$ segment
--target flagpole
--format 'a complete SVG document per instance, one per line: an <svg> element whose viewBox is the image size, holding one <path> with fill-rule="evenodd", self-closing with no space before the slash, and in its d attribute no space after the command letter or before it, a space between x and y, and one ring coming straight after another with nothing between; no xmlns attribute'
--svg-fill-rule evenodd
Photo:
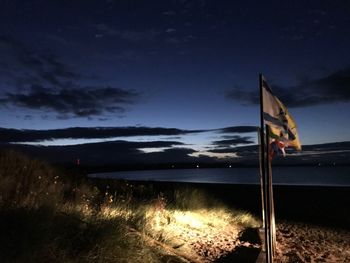
<svg viewBox="0 0 350 263"><path fill-rule="evenodd" d="M268 125L265 125L265 133L266 139L265 137L266 149L265 147L266 153L266 176L267 182L266 184L267 212L268 229L269 247L270 254L269 252L270 261L268 262L273 262L274 250L275 244L274 246L273 229L273 223L272 225L273 219L273 198L272 185L271 164L269 156L269 145L270 131Z"/></svg>
<svg viewBox="0 0 350 263"><path fill-rule="evenodd" d="M260 185L261 199L262 217L262 224L263 222L262 228L265 229L265 212L264 195L264 191L263 184L264 186L263 179L262 168L263 164L260 160L259 164L260 163L259 167L260 169ZM262 128L258 127L258 142L260 146L261 144L261 129ZM260 148L259 152L259 156L261 156L263 153Z"/></svg>
<svg viewBox="0 0 350 263"><path fill-rule="evenodd" d="M268 156L266 153L265 138L264 133L263 102L263 77L261 73L259 75L259 80L260 102L260 141L261 139L260 148L260 163L261 167L263 196L264 208L264 219L263 217L264 223L265 244L266 262L271 263L271 256L270 233L269 228L270 230L269 213L269 200L267 195L268 191L267 187L266 164L266 159Z"/></svg>
<svg viewBox="0 0 350 263"><path fill-rule="evenodd" d="M269 206L270 212L269 210L270 218L270 238L271 244L272 258L275 254L276 248L276 235L275 218L274 203L273 190L272 171L271 160L269 157L269 147L270 130L267 124L266 127L266 134L267 148L266 150L268 155L267 160L267 172L268 182L269 202Z"/></svg>

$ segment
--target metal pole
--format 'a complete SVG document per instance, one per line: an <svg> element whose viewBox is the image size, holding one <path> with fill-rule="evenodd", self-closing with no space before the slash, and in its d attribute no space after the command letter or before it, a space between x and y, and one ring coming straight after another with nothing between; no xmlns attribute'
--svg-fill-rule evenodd
<svg viewBox="0 0 350 263"><path fill-rule="evenodd" d="M265 243L266 261L267 263L271 263L270 237L270 233L269 228L270 225L268 220L269 210L267 194L268 193L267 189L266 162L266 156L267 158L266 152L264 128L263 107L263 78L262 74L259 74L259 80L260 102L260 140L261 138L260 150L261 154L260 159L262 178L263 186L263 190L264 210L265 214L264 215L264 223L265 227L264 231L265 237Z"/></svg>
<svg viewBox="0 0 350 263"><path fill-rule="evenodd" d="M266 186L266 196L267 200L266 207L267 213L266 213L268 225L267 231L268 229L268 236L269 242L268 240L269 248L269 261L267 262L273 262L273 242L271 225L272 219L272 206L271 208L272 200L272 195L271 197L272 191L271 168L270 164L269 151L269 129L268 125L265 125L265 132L266 140L265 138L266 148L266 159L265 157L266 165L266 177L267 181Z"/></svg>
<svg viewBox="0 0 350 263"><path fill-rule="evenodd" d="M263 164L260 160L259 162L260 170L260 181L261 199L262 217L262 224L263 222L262 228L265 229L265 213L264 196L264 191L263 174L262 170ZM261 144L261 129L259 126L258 131L258 142L260 146ZM259 150L259 155L261 161L262 159L261 157L263 153L260 148Z"/></svg>
<svg viewBox="0 0 350 263"><path fill-rule="evenodd" d="M267 175L269 178L269 190L270 204L269 202L270 208L270 230L271 240L272 246L271 244L272 252L272 256L274 256L276 251L276 235L275 216L274 204L273 189L273 188L272 167L270 158L268 156L267 163ZM269 132L270 134L270 128L269 130L267 125L266 130L267 138L267 152L269 152L269 141L268 137L270 137Z"/></svg>
<svg viewBox="0 0 350 263"><path fill-rule="evenodd" d="M271 188L270 186L271 206L271 228L272 246L272 255L275 256L276 250L276 231L275 214L274 205L273 188L272 170L272 168L270 168ZM270 164L271 166L271 163Z"/></svg>

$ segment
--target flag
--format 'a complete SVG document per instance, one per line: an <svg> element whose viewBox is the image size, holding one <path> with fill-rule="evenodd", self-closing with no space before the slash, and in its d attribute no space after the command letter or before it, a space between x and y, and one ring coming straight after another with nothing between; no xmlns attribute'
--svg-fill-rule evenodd
<svg viewBox="0 0 350 263"><path fill-rule="evenodd" d="M270 136L274 144L271 148L275 149L277 154L279 149L283 153L285 147L292 147L297 150L301 150L301 144L298 136L296 123L282 102L275 96L263 77L262 84L263 110L264 123L269 126Z"/></svg>
<svg viewBox="0 0 350 263"><path fill-rule="evenodd" d="M271 143L269 145L269 151L268 156L269 154L269 160L272 161L273 157L276 155L283 155L284 158L286 155L285 150L286 144L284 142L277 139L273 139Z"/></svg>

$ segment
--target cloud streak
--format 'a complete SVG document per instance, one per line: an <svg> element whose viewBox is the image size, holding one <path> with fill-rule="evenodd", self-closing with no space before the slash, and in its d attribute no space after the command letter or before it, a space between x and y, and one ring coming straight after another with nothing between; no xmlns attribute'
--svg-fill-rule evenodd
<svg viewBox="0 0 350 263"><path fill-rule="evenodd" d="M232 136L231 138L222 140L213 141L213 144L218 146L220 147L224 146L227 147L231 146L235 146L239 144L249 144L254 143L251 139L251 137L250 137Z"/></svg>
<svg viewBox="0 0 350 263"><path fill-rule="evenodd" d="M237 153L236 149L239 148L238 145L244 145L253 144L254 142L251 137L247 136L233 135L223 135L219 137L223 139L217 140L210 143L214 146L208 148L207 152L213 153L216 154L228 154ZM238 129L235 129L235 127L231 127L225 128L229 130L240 131L249 131L250 133L250 129L242 129L240 128L244 126L237 126ZM252 147L250 146L239 146L242 147ZM249 127L251 126L246 126ZM221 129L224 130L226 129Z"/></svg>
<svg viewBox="0 0 350 263"><path fill-rule="evenodd" d="M82 127L76 127L63 129L45 130L28 130L10 129L0 128L0 142L6 143L15 142L38 142L46 140L65 139L88 139L107 138L139 136L173 136L204 132L204 130L183 130L174 128L148 127L134 127L92 127L88 128Z"/></svg>
<svg viewBox="0 0 350 263"><path fill-rule="evenodd" d="M317 105L336 103L343 103L350 102L350 68L337 71L332 73L327 76L316 79L306 80L299 82L296 86L284 87L276 85L271 85L275 94L289 107L305 107ZM240 102L244 105L255 105L259 103L259 95L257 91L248 91L241 88L235 88L226 93L227 98Z"/></svg>
<svg viewBox="0 0 350 263"><path fill-rule="evenodd" d="M31 156L57 163L74 164L77 158L79 158L82 165L96 165L100 166L107 165L124 165L147 164L170 163L191 163L201 161L215 161L215 158L205 157L195 157L189 156L197 151L190 148L176 147L183 144L179 142L165 141L137 142L123 141L109 141L111 142L93 143L64 146L44 146L22 145L0 145L0 148L11 148L25 153ZM141 150L144 148L167 148L157 152L146 153ZM61 156L58 160L57 156Z"/></svg>
<svg viewBox="0 0 350 263"><path fill-rule="evenodd" d="M258 128L257 126L234 126L230 127L226 127L219 130L220 133L244 133L257 132Z"/></svg>
<svg viewBox="0 0 350 263"><path fill-rule="evenodd" d="M57 113L59 118L82 117L87 117L101 115L105 113L123 113L125 110L124 105L132 104L138 95L137 92L120 89L108 87L95 87L82 89L78 88L67 89L63 89L56 91L36 86L31 88L31 90L27 93L6 93L0 100L5 105L13 105L25 108L37 110L47 110Z"/></svg>

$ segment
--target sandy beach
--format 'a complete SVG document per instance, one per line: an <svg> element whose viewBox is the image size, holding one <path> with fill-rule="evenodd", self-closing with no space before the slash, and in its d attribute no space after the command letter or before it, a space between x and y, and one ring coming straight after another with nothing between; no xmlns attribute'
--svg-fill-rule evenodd
<svg viewBox="0 0 350 263"><path fill-rule="evenodd" d="M277 224L277 251L275 259L278 262L350 262L350 232L347 230L337 228L323 227L302 223L293 223L286 221Z"/></svg>

